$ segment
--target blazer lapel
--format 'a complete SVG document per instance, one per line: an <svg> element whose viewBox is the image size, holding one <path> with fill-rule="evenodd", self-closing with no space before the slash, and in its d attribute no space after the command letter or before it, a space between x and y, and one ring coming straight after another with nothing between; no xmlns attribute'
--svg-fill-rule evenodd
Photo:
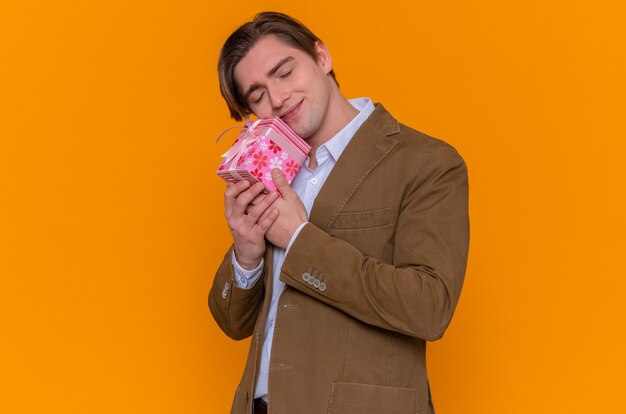
<svg viewBox="0 0 626 414"><path fill-rule="evenodd" d="M315 200L310 214L309 221L328 233L337 216L365 178L387 155L397 144L397 140L390 136L400 132L399 124L381 104L376 104L376 109L357 131L340 156Z"/></svg>

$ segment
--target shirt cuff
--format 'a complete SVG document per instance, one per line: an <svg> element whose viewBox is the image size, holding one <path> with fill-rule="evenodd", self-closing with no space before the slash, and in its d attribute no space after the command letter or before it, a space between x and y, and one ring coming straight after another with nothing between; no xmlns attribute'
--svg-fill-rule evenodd
<svg viewBox="0 0 626 414"><path fill-rule="evenodd" d="M309 222L307 221L303 223L296 229L296 230L292 236L288 245L285 252L285 257L289 251L291 246L304 226Z"/></svg>
<svg viewBox="0 0 626 414"><path fill-rule="evenodd" d="M234 281L236 286L240 288L246 289L250 288L259 277L260 277L262 268L263 268L264 260L262 259L259 265L255 269L249 270L242 268L237 261L234 250L233 249L232 256L232 262L234 269Z"/></svg>

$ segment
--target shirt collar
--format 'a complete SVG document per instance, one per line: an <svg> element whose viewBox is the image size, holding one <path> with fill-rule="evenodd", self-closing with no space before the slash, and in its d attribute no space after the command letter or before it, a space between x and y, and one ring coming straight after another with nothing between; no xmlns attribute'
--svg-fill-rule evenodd
<svg viewBox="0 0 626 414"><path fill-rule="evenodd" d="M335 162L336 162L354 135L360 127L367 119L375 109L375 107L370 98L356 98L356 99L347 100L353 107L359 111L359 114L354 118L341 130L325 143L318 148L317 155L324 151L323 148L332 156Z"/></svg>

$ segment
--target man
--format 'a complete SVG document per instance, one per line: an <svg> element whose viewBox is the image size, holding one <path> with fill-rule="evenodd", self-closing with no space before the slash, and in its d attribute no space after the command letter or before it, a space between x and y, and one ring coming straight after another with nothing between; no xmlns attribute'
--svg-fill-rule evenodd
<svg viewBox="0 0 626 414"><path fill-rule="evenodd" d="M449 324L461 292L467 260L469 237L467 173L463 160L451 146L398 123L382 106L367 99L346 100L340 93L327 47L303 25L282 13L262 13L236 30L225 43L218 64L221 91L235 120L252 113L261 118L279 116L313 148L290 187L278 169L271 174L280 194L261 195L262 184L230 183L225 192L225 213L234 241L218 270L209 296L209 307L220 328L232 339L252 338L246 366L233 402L232 413L269 412L277 414L324 413L434 413L426 371L426 341L440 339Z"/></svg>

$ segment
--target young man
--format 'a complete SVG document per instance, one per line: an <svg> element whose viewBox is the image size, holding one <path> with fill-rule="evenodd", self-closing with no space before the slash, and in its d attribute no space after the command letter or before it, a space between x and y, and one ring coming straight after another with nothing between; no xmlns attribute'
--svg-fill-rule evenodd
<svg viewBox="0 0 626 414"><path fill-rule="evenodd" d="M311 145L312 151L290 186L278 169L273 170L273 178L281 194L261 195L262 185L229 184L224 195L226 216L234 241L217 272L209 297L209 307L218 325L232 339L252 338L246 366L234 398L232 413L269 412L276 414L366 413L434 413L426 371L426 341L440 339L449 324L461 292L467 260L469 237L467 172L463 160L451 146L398 123L382 106L365 98L348 101L341 95L327 47L302 24L281 13L262 13L236 30L225 43L218 64L221 90L233 117L238 120L251 113L262 118L278 116Z"/></svg>

